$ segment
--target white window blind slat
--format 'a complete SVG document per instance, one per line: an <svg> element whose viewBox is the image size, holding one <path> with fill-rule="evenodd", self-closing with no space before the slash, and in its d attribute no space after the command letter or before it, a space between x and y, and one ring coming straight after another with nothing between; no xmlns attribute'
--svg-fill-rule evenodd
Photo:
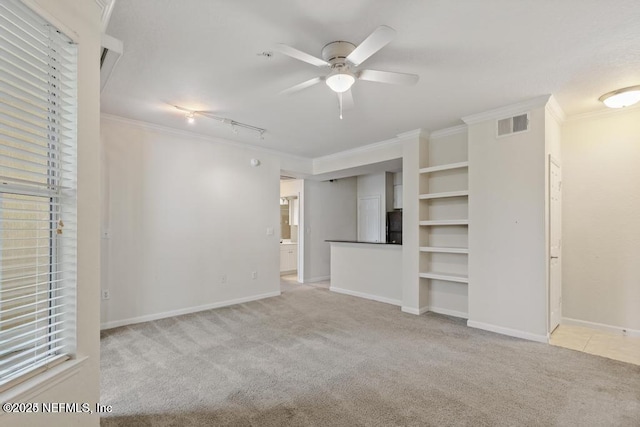
<svg viewBox="0 0 640 427"><path fill-rule="evenodd" d="M23 321L31 321L34 315L42 315L46 313L51 313L53 309L58 310L64 308L66 304L58 304L50 307L37 310L32 313L23 314L12 318L7 320L0 320L0 327L8 327L8 325L13 325L14 328ZM51 318L55 317L55 314L51 314L45 318Z"/></svg>
<svg viewBox="0 0 640 427"><path fill-rule="evenodd" d="M0 7L0 391L47 367L56 360L68 358L67 348L74 348L74 318L76 275L76 190L77 186L76 123L77 117L76 48L67 38L18 0L2 0Z"/></svg>
<svg viewBox="0 0 640 427"><path fill-rule="evenodd" d="M43 344L36 345L29 349L24 351L15 353L11 356L4 359L0 358L0 376L9 372L17 368L20 368L32 362L41 360L55 353L54 352L64 347L64 337L58 337L60 338L46 340ZM27 358L19 363L15 363L17 360L24 359ZM33 357L28 357L34 354L38 355Z"/></svg>
<svg viewBox="0 0 640 427"><path fill-rule="evenodd" d="M56 323L50 323L41 328L35 329L27 333L24 333L0 342L0 346L3 350L0 353L0 359L4 356L17 352L25 348L29 348L38 343L48 342L53 337L61 335L66 331L60 327L64 322L58 322Z"/></svg>

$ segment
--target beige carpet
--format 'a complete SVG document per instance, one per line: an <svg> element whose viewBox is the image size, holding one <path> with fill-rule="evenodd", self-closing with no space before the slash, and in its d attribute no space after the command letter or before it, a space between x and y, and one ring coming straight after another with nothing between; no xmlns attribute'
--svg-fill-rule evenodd
<svg viewBox="0 0 640 427"><path fill-rule="evenodd" d="M298 285L276 298L110 330L102 333L101 403L113 405L113 413L102 419L102 426L429 426L456 425L483 426L509 425L554 426L640 426L640 367L566 349L511 338L465 327L464 321L432 314L417 316L401 313L397 307L334 293L321 288Z"/></svg>

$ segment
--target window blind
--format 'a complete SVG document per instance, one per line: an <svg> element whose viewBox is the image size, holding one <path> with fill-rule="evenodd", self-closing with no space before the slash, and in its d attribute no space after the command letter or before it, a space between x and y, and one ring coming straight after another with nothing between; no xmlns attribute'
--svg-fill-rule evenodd
<svg viewBox="0 0 640 427"><path fill-rule="evenodd" d="M3 0L0 4L0 390L73 354L75 349L76 226L76 91L76 46L55 28L18 0Z"/></svg>

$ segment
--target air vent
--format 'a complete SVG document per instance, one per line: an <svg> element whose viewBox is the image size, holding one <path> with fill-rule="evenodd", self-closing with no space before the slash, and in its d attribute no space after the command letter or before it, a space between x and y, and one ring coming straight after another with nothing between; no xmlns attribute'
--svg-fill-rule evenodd
<svg viewBox="0 0 640 427"><path fill-rule="evenodd" d="M529 123L528 112L520 115L507 118L501 119L497 121L497 137L505 136L517 133L528 131Z"/></svg>
<svg viewBox="0 0 640 427"><path fill-rule="evenodd" d="M102 33L102 50L100 62L101 91L103 90L112 72L123 53L123 47L122 42L112 37Z"/></svg>

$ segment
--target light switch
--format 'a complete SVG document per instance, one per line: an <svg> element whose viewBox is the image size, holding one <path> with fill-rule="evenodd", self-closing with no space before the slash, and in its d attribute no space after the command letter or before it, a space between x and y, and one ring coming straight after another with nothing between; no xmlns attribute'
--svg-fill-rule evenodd
<svg viewBox="0 0 640 427"><path fill-rule="evenodd" d="M269 235L269 236L274 234L274 228L272 227L268 227L267 230L267 235Z"/></svg>

